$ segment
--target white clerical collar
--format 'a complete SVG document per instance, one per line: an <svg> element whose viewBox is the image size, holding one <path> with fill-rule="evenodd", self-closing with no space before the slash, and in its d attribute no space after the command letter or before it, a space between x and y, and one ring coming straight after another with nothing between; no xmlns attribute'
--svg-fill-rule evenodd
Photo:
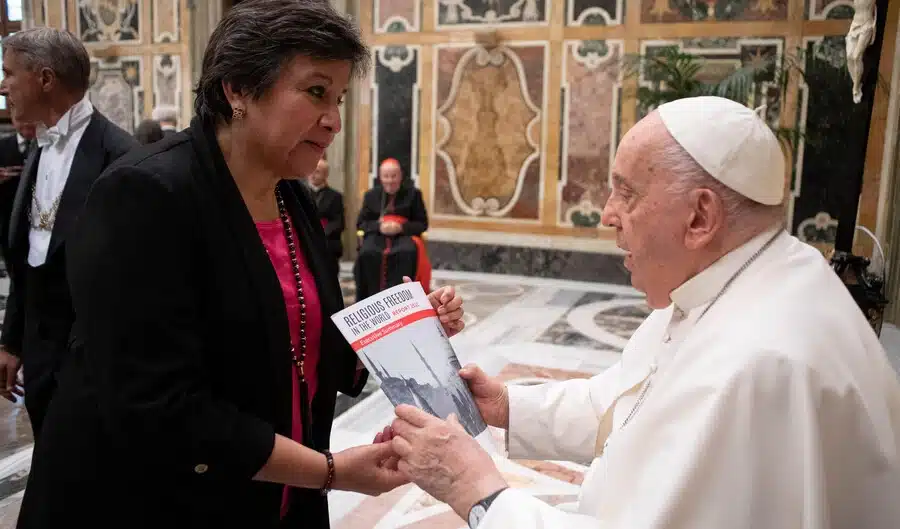
<svg viewBox="0 0 900 529"><path fill-rule="evenodd" d="M725 285L752 256L758 251L779 231L783 230L783 226L779 225L758 235L739 247L733 250L693 277L674 290L670 293L670 298L676 307L684 312L688 312L711 301L723 289Z"/></svg>
<svg viewBox="0 0 900 529"><path fill-rule="evenodd" d="M54 126L48 127L42 123L37 126L37 137L41 146L51 145L61 138L65 138L70 132L84 125L90 120L94 109L87 94L82 99L71 107L59 120Z"/></svg>

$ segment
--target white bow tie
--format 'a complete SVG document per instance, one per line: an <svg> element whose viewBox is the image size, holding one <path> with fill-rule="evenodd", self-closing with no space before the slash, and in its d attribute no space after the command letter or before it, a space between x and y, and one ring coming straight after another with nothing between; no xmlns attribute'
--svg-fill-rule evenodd
<svg viewBox="0 0 900 529"><path fill-rule="evenodd" d="M55 144L62 136L57 127L52 127L47 129L42 129L37 131L37 142L39 147L43 148Z"/></svg>

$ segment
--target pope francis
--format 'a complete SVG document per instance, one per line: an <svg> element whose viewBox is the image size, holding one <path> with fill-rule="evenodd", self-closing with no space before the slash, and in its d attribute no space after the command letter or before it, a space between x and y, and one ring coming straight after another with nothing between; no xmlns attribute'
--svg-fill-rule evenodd
<svg viewBox="0 0 900 529"><path fill-rule="evenodd" d="M445 422L409 406L398 406L392 427L377 440L392 442L401 470L421 488L448 504L475 529L898 529L900 521L900 385L877 338L848 293L819 252L790 235L782 228L785 164L778 140L753 110L718 97L696 97L664 104L633 127L621 141L613 166L611 194L603 212L603 224L614 228L633 282L655 310L633 335L617 364L592 379L525 387L505 386L472 365L461 370L488 424L507 429L509 457L590 463L577 505L569 509L556 508L508 487L489 455L451 419Z"/></svg>

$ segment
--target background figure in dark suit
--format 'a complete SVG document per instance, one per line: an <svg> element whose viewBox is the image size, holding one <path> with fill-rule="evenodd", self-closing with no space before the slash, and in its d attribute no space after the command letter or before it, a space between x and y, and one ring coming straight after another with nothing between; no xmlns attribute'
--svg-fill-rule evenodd
<svg viewBox="0 0 900 529"><path fill-rule="evenodd" d="M89 83L90 63L87 51L77 37L66 31L41 27L19 32L3 40L3 67L6 74L0 86L0 94L7 97L14 120L37 123L37 146L25 162L13 204L8 233L10 245L7 263L11 280L10 294L0 339L0 394L10 399L15 389L15 374L21 361L24 369L25 404L37 440L41 431L46 410L57 385L57 376L64 363L74 317L65 267L65 244L93 183L107 166L137 144L131 136L94 110L86 94Z"/></svg>
<svg viewBox="0 0 900 529"><path fill-rule="evenodd" d="M33 124L20 122L13 120L16 133L0 139L0 251L4 260L3 267L0 271L0 277L5 277L7 273L5 260L9 254L9 245L8 228L13 204L22 169L28 153L33 146L35 135L35 128Z"/></svg>
<svg viewBox="0 0 900 529"><path fill-rule="evenodd" d="M160 125L164 138L177 133L178 110L175 106L169 105L159 105L153 109L152 115L152 119Z"/></svg>
<svg viewBox="0 0 900 529"><path fill-rule="evenodd" d="M328 247L338 265L343 252L343 248L341 239L344 228L344 212L343 197L341 193L328 186L329 164L325 159L321 159L318 163L316 170L308 176L308 183L312 191L320 218L328 243Z"/></svg>
<svg viewBox="0 0 900 529"><path fill-rule="evenodd" d="M150 144L163 139L164 135L163 131L159 123L151 119L152 120L144 120L138 125L134 135L136 139L140 144L145 145Z"/></svg>
<svg viewBox="0 0 900 529"><path fill-rule="evenodd" d="M357 228L365 233L354 269L356 284L357 302L380 291L402 283L404 276L408 276L421 283L427 293L430 289L431 269L421 236L428 228L428 218L421 192L409 182L403 182L402 171L398 162L393 159L386 159L379 168L379 185L365 193L357 222Z"/></svg>

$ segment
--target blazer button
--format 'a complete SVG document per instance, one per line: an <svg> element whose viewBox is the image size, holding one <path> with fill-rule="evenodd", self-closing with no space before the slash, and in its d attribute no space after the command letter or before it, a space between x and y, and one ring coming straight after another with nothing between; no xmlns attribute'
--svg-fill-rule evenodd
<svg viewBox="0 0 900 529"><path fill-rule="evenodd" d="M195 473L199 474L203 474L207 472L209 467L205 464L197 464L194 468Z"/></svg>

